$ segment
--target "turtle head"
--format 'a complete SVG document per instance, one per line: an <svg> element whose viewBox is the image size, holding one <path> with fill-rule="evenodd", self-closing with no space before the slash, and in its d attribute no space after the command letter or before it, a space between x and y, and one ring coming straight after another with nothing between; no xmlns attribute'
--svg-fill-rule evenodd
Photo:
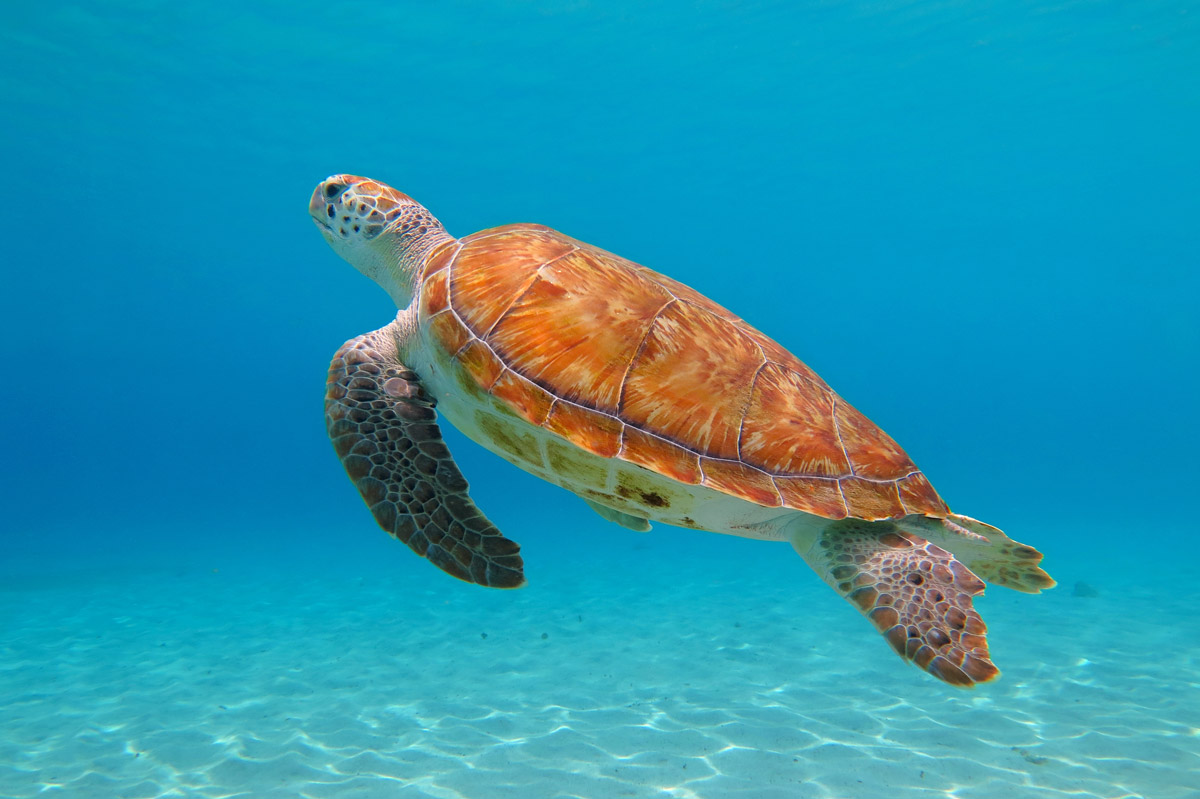
<svg viewBox="0 0 1200 799"><path fill-rule="evenodd" d="M412 300L414 278L433 249L451 238L437 219L423 206L408 196L383 183L357 176L341 174L329 177L318 185L310 199L309 210L314 221L331 247L358 270L381 285L402 309Z"/></svg>

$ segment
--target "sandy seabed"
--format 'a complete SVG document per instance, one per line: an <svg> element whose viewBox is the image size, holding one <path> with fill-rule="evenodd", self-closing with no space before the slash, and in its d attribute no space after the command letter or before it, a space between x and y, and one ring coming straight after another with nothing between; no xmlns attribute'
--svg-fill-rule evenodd
<svg viewBox="0 0 1200 799"><path fill-rule="evenodd" d="M693 533L655 530L655 535L580 533L580 544L525 549L530 586L512 593L461 585L388 541L349 554L328 548L288 561L220 556L103 566L21 564L0 576L0 797L235 797L549 799L556 797L801 798L1179 798L1200 796L1200 625L1190 590L1170 590L1171 580L1194 586L1200 574L1151 573L1155 565L1046 562L1063 585L1037 598L992 587L980 602L1002 679L972 691L951 690L900 661L857 613L828 590L786 546L706 537L705 550L692 550ZM1086 579L1097 595L1080 597L1072 585Z"/></svg>

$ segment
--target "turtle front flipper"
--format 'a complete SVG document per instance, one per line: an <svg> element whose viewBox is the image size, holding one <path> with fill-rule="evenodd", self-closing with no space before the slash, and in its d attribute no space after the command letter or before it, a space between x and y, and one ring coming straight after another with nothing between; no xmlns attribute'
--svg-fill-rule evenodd
<svg viewBox="0 0 1200 799"><path fill-rule="evenodd" d="M327 430L342 463L381 527L454 577L489 587L512 588L525 584L519 545L508 539L479 511L468 495L468 485L453 460L438 427L434 402L423 389L418 375L398 361L394 324L348 341L336 353L329 368L325 407Z"/></svg>
<svg viewBox="0 0 1200 799"><path fill-rule="evenodd" d="M898 654L947 683L966 687L993 679L1000 673L990 660L986 638L986 626L971 602L984 591L984 583L949 552L889 522L868 522L849 519L829 523L816 538L792 536L793 545L815 571L837 592L857 607L875 626Z"/></svg>

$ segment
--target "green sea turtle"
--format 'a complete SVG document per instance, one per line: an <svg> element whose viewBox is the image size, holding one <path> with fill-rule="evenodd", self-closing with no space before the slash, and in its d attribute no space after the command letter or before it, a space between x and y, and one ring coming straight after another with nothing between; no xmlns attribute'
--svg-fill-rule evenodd
<svg viewBox="0 0 1200 799"><path fill-rule="evenodd" d="M990 660L984 623L971 603L987 581L1032 593L1055 584L1038 565L1042 554L984 523L953 513L901 448L791 353L732 313L679 282L543 226L524 224L497 227L456 240L420 203L379 181L338 174L320 183L309 202L312 218L335 251L388 292L400 311L390 324L344 343L327 372L326 421L336 452L380 525L447 573L466 581L504 589L525 583L519 549L478 511L437 427L437 410L468 437L517 466L580 497L606 519L636 530L648 530L650 521L764 540L787 541L826 582L862 612L901 656L948 683L969 686L999 674Z"/></svg>

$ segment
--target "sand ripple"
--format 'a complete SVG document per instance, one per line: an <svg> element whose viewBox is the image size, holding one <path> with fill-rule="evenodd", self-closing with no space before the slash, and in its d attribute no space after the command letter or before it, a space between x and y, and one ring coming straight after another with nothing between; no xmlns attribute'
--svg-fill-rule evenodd
<svg viewBox="0 0 1200 799"><path fill-rule="evenodd" d="M147 574L116 582L99 579L3 593L3 659L0 663L0 795L8 797L253 797L493 799L544 797L812 797L1101 798L1183 799L1200 783L1200 637L1181 599L1175 629L1146 623L1173 614L1153 593L1074 597L1064 590L1034 600L992 590L984 602L1005 674L1000 683L971 693L952 691L899 664L856 616L794 563L762 558L755 582L734 592L712 572L684 585L667 581L648 565L657 554L641 552L618 581L574 573L565 562L523 592L500 594L455 584L407 559L367 578L335 573L262 576L205 572Z"/></svg>

